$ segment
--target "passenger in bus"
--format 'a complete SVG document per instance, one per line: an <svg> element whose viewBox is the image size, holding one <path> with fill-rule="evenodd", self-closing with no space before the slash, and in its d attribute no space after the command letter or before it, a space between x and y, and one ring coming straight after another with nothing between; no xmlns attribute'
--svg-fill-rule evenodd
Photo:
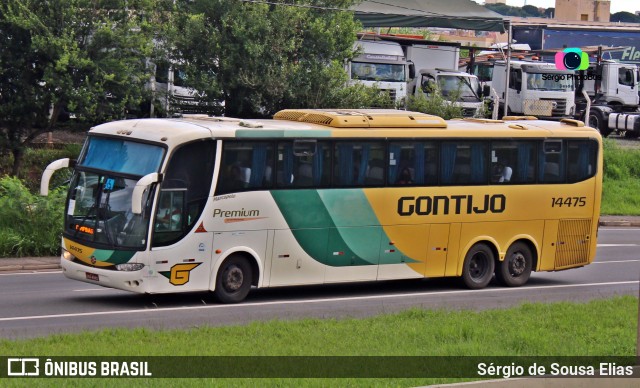
<svg viewBox="0 0 640 388"><path fill-rule="evenodd" d="M235 164L230 166L227 180L225 186L228 192L232 192L238 190L244 189L246 187L245 180L245 175L242 169L239 165Z"/></svg>
<svg viewBox="0 0 640 388"><path fill-rule="evenodd" d="M510 181L512 174L512 167L506 166L502 162L498 162L493 166L492 181L495 183L506 183Z"/></svg>
<svg viewBox="0 0 640 388"><path fill-rule="evenodd" d="M413 184L413 182L410 169L406 167L404 168L403 168L397 180L396 179L396 184L403 185Z"/></svg>

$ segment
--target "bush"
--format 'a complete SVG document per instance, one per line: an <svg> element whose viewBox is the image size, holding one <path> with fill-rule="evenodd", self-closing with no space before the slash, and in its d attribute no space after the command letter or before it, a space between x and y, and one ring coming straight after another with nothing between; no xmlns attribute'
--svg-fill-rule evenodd
<svg viewBox="0 0 640 388"><path fill-rule="evenodd" d="M45 256L59 254L61 237L66 189L62 188L53 190L47 198L32 194L25 184L17 178L5 177L0 179L0 257Z"/></svg>
<svg viewBox="0 0 640 388"><path fill-rule="evenodd" d="M439 89L435 89L428 97L422 94L418 94L417 96L408 96L407 103L407 110L420 112L435 115L447 120L454 118L459 118L463 117L463 111L461 105L452 101L457 101L457 96L452 96L451 101L447 99L440 93Z"/></svg>

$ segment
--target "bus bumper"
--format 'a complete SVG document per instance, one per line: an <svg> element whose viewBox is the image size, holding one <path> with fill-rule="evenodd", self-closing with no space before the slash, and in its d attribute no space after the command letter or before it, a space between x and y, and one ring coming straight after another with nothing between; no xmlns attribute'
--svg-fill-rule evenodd
<svg viewBox="0 0 640 388"><path fill-rule="evenodd" d="M63 274L68 278L105 287L140 293L145 293L147 288L144 279L144 268L137 271L123 271L107 270L80 264L61 258L61 265Z"/></svg>

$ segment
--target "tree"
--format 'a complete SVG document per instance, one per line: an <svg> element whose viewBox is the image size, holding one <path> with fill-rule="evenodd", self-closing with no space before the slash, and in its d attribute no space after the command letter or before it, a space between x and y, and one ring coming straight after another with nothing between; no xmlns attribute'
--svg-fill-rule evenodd
<svg viewBox="0 0 640 388"><path fill-rule="evenodd" d="M346 10L355 1L349 0L301 1L269 3L249 2L230 0L196 0L177 4L187 12L178 12L173 34L175 50L172 60L187 65L196 80L196 73L209 73L210 79L202 79L192 86L198 90L207 90L206 97L214 101L217 97L225 101L225 113L230 116L245 117L265 117L284 107L321 107L329 104L340 105L341 97L347 100L357 94L356 90L340 91L346 84L343 67L344 61L353 55L353 45L359 25Z"/></svg>
<svg viewBox="0 0 640 388"><path fill-rule="evenodd" d="M613 22L634 23L640 23L640 16L634 14L629 12L623 11L612 14L610 17L610 21Z"/></svg>
<svg viewBox="0 0 640 388"><path fill-rule="evenodd" d="M144 59L150 56L153 48L154 25L163 17L164 0L51 0L46 2L35 0L5 0L0 6L0 38L3 49L0 54L0 145L12 151L14 158L12 173L16 175L20 165L23 148L40 134L55 129L60 112L67 110L74 112L80 120L90 123L124 116L127 109L140 103L146 95L145 84L151 78Z"/></svg>
<svg viewBox="0 0 640 388"><path fill-rule="evenodd" d="M543 17L543 13L538 9L538 7L531 5L524 5L521 9L524 14L525 17Z"/></svg>

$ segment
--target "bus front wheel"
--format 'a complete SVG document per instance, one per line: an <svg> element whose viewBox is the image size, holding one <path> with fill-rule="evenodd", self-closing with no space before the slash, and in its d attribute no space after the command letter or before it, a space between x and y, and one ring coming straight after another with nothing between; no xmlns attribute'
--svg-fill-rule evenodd
<svg viewBox="0 0 640 388"><path fill-rule="evenodd" d="M516 287L524 285L528 280L532 270L533 256L529 247L525 244L521 242L516 242L509 247L505 259L501 262L498 263L498 267L496 269L496 279L503 285L511 287Z"/></svg>
<svg viewBox="0 0 640 388"><path fill-rule="evenodd" d="M466 254L463 266L462 275L462 279L467 288L474 289L480 289L486 287L492 278L495 266L495 256L491 248L484 244L480 243L473 246Z"/></svg>
<svg viewBox="0 0 640 388"><path fill-rule="evenodd" d="M250 290L252 281L252 270L250 265L246 258L238 255L234 255L225 260L218 272L216 279L216 285L214 293L215 297L222 303L238 303L245 299Z"/></svg>

